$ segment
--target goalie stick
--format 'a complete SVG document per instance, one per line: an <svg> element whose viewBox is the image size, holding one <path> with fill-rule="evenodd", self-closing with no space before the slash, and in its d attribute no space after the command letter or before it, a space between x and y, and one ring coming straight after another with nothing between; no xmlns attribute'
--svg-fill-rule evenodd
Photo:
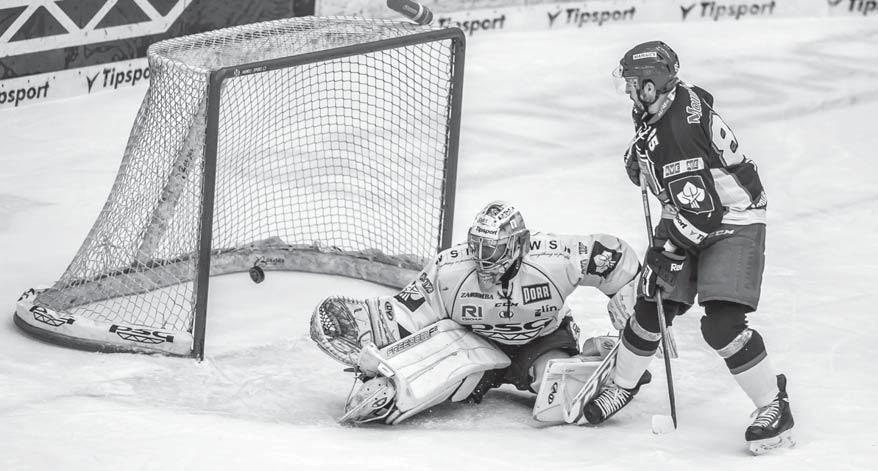
<svg viewBox="0 0 878 471"><path fill-rule="evenodd" d="M614 369L616 356L621 340L617 340L616 343L588 380L570 402L569 406L564 411L564 418L566 423L583 425L585 421L583 408L599 391L601 387Z"/></svg>

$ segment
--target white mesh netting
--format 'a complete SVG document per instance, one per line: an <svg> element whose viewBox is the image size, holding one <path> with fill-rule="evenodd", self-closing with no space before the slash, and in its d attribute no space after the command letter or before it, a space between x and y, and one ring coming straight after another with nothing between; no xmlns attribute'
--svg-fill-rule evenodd
<svg viewBox="0 0 878 471"><path fill-rule="evenodd" d="M33 304L70 317L180 332L192 332L198 267L199 233L201 229L209 84L212 71L255 64L252 68L234 71L222 83L219 105L211 260L212 274L245 270L255 263L269 269L296 269L344 274L396 285L400 275L384 276L380 263L413 271L438 249L448 217L445 200L453 122L452 99L456 58L451 36L427 41L418 37L432 29L407 23L357 18L323 18L305 17L243 26L159 42L149 49L151 85L138 114L112 192L91 231L65 273L52 288L38 293ZM363 47L360 52L338 56L325 51L411 37L391 47ZM321 56L295 66L295 58L314 53Z"/></svg>

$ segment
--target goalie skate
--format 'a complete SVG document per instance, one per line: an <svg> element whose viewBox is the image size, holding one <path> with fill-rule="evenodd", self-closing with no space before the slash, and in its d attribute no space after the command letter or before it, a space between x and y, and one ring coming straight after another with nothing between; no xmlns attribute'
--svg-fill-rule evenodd
<svg viewBox="0 0 878 471"><path fill-rule="evenodd" d="M586 383L581 388L572 399L565 411L565 421L568 423L575 423L579 425L586 423L583 411L586 404L594 398L608 379L615 366L616 355L620 342L617 340L610 351L606 355L603 360Z"/></svg>
<svg viewBox="0 0 878 471"><path fill-rule="evenodd" d="M376 377L365 380L361 387L348 398L345 407L345 413L338 421L343 424L348 423L364 423L386 419L394 409L396 389L392 381L386 377Z"/></svg>

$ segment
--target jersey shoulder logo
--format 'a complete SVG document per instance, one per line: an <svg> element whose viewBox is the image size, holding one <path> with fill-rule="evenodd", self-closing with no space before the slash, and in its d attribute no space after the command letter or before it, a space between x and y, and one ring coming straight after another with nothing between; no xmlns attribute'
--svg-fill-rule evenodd
<svg viewBox="0 0 878 471"><path fill-rule="evenodd" d="M706 185L700 175L692 175L668 182L668 189L673 200L680 209L684 209L695 214L701 214L713 212L714 208L712 200L707 197Z"/></svg>
<svg viewBox="0 0 878 471"><path fill-rule="evenodd" d="M417 288L416 282L412 282L404 288L401 292L394 296L394 298L406 307L409 311L413 312L426 302L424 298Z"/></svg>
<svg viewBox="0 0 878 471"><path fill-rule="evenodd" d="M605 278L610 275L617 265L622 256L620 251L609 249L595 240L592 255L584 271L583 275L596 275Z"/></svg>
<svg viewBox="0 0 878 471"><path fill-rule="evenodd" d="M663 166L663 177L666 178L672 177L684 173L688 173L701 171L705 168L703 159L699 157L699 158L690 159L668 163Z"/></svg>

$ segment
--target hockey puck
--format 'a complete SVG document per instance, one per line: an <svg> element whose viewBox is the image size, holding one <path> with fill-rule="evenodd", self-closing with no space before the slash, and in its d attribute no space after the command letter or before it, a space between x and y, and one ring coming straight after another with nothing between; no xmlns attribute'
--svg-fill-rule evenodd
<svg viewBox="0 0 878 471"><path fill-rule="evenodd" d="M258 266L254 266L249 269L249 275L252 281L258 284L264 281L265 277L264 270Z"/></svg>
<svg viewBox="0 0 878 471"><path fill-rule="evenodd" d="M676 428L672 417L665 415L652 415L652 432L655 434L663 434L673 432Z"/></svg>

